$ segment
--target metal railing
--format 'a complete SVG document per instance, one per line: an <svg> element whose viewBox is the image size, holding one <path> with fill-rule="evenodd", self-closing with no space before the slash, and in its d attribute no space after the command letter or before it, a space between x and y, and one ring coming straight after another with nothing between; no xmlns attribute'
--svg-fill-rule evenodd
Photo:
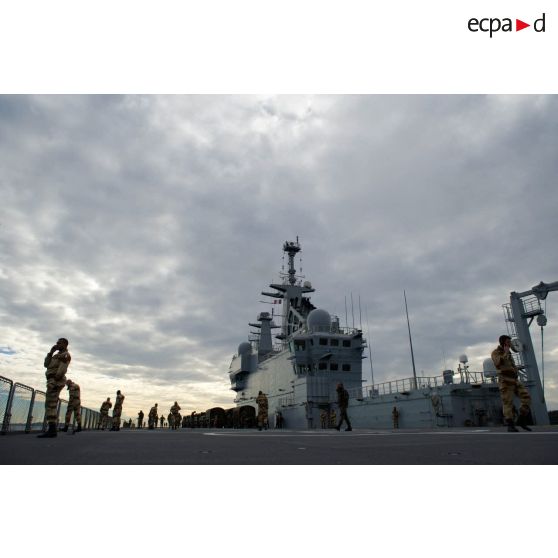
<svg viewBox="0 0 558 558"><path fill-rule="evenodd" d="M350 398L360 399L385 395L401 393L404 394L419 389L427 389L439 387L446 385L474 384L482 384L494 382L493 378L488 378L484 376L483 372L464 370L455 374L457 381L453 381L449 383L445 380L444 376L426 377L408 378L399 380L393 380L379 384L367 385L357 388L348 389Z"/></svg>
<svg viewBox="0 0 558 558"><path fill-rule="evenodd" d="M14 432L23 432L40 431L45 429L45 402L46 396L44 392L18 382L14 383L11 379L0 376L0 417L1 433ZM99 423L100 413L89 408L81 407L82 429L95 429ZM58 423L60 427L64 426L66 409L68 404L66 400L60 399L58 407ZM72 414L73 424L75 426L75 418ZM126 420L130 417L121 417Z"/></svg>

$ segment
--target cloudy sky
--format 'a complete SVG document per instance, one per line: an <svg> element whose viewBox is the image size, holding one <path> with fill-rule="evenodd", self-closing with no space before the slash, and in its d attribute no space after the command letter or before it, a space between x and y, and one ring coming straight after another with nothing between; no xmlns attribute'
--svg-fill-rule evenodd
<svg viewBox="0 0 558 558"><path fill-rule="evenodd" d="M141 407L145 412L156 402L166 410L177 399L184 412L234 404L227 373L232 354L248 334L248 325L264 307L260 292L279 277L283 241L301 238L303 275L316 287L311 302L343 317L345 296L360 299L369 324L375 382L412 376L402 291L406 289L418 374L439 375L444 368L456 368L459 354L468 354L472 370L479 370L505 328L501 305L509 300L510 290L523 291L542 281L558 281L557 250L558 96L168 96L0 96L0 375L44 390L43 356L59 336L69 337L73 359L69 375L82 386L82 404L97 409L103 399L121 389L126 396L123 414L134 417ZM548 326L545 330L545 385L549 409L558 409L558 292L547 298ZM533 339L540 363L540 330L532 325ZM367 359L364 378L371 379Z"/></svg>

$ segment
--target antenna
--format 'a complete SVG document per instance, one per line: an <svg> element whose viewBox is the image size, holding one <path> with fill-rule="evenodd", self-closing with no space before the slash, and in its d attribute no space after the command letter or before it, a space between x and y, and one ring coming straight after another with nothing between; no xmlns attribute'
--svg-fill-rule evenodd
<svg viewBox="0 0 558 558"><path fill-rule="evenodd" d="M353 330L355 326L354 321L354 310L353 297L352 292L350 293L351 299L352 317L352 324Z"/></svg>
<svg viewBox="0 0 558 558"><path fill-rule="evenodd" d="M359 304L359 317L360 329L362 332L362 317L361 306L360 293L358 298Z"/></svg>
<svg viewBox="0 0 558 558"><path fill-rule="evenodd" d="M346 326L344 327L348 328L348 324L347 307L347 298L345 294L345 310Z"/></svg>
<svg viewBox="0 0 558 558"><path fill-rule="evenodd" d="M415 385L415 390L417 387L417 381L415 364L414 357L411 334L409 318L408 311L406 295L405 290L404 291L404 296L406 313L408 328L411 356L412 360L413 374Z"/></svg>
<svg viewBox="0 0 558 558"><path fill-rule="evenodd" d="M370 363L371 375L372 387L374 384L374 377L372 361L371 348L371 334L369 326L368 315L367 306L365 306L366 321L367 329L368 341L369 357Z"/></svg>

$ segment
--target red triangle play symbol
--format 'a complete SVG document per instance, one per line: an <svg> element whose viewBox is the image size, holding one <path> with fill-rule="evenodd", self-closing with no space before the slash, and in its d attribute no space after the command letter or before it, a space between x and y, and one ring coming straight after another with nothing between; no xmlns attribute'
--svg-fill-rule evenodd
<svg viewBox="0 0 558 558"><path fill-rule="evenodd" d="M528 24L518 19L516 19L516 31L519 31L526 28L530 26L530 24Z"/></svg>

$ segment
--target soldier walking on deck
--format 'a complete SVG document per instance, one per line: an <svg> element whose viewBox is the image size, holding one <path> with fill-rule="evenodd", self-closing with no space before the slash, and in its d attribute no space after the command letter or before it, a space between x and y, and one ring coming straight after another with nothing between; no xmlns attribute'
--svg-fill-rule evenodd
<svg viewBox="0 0 558 558"><path fill-rule="evenodd" d="M111 431L119 431L120 429L121 417L123 401L124 401L125 397L119 389L117 392L116 399L113 412L113 418Z"/></svg>
<svg viewBox="0 0 558 558"><path fill-rule="evenodd" d="M508 426L508 432L518 432L514 423L514 407L513 403L514 395L519 397L521 405L519 411L519 415L517 419L517 425L528 431L532 431L527 425L527 418L530 412L530 405L531 399L527 390L518 379L518 368L515 363L510 351L511 347L511 337L502 334L499 339L499 346L492 352L491 357L494 364L498 372L498 382L500 394L503 406L503 412L506 423Z"/></svg>
<svg viewBox="0 0 558 558"><path fill-rule="evenodd" d="M47 380L45 403L45 420L48 425L48 430L37 437L42 438L49 438L57 436L58 406L60 392L66 384L66 379L65 374L71 360L71 356L67 349L68 347L68 340L64 338L60 338L45 357L44 364L46 371L45 375Z"/></svg>
<svg viewBox="0 0 558 558"><path fill-rule="evenodd" d="M394 429L398 429L399 427L399 412L396 406L394 406L392 412L393 427Z"/></svg>
<svg viewBox="0 0 558 558"><path fill-rule="evenodd" d="M142 410L140 410L140 412L138 414L138 429L139 429L143 428L143 424L144 414Z"/></svg>
<svg viewBox="0 0 558 558"><path fill-rule="evenodd" d="M65 425L63 431L67 433L73 411L77 424L77 430L74 431L79 433L82 429L81 420L81 409L80 390L80 386L68 378L66 385L69 392L69 401L65 417Z"/></svg>
<svg viewBox="0 0 558 558"><path fill-rule="evenodd" d="M112 405L112 403L109 396L106 401L102 403L100 410L100 419L97 428L98 429L106 430L105 429L108 424L108 413Z"/></svg>
<svg viewBox="0 0 558 558"><path fill-rule="evenodd" d="M346 389L344 389L343 384L339 383L336 388L338 400L338 404L340 411L340 421L336 428L339 432L344 419L346 421L347 425L346 431L352 431L351 423L347 414L347 410L349 402L349 395Z"/></svg>
<svg viewBox="0 0 558 558"><path fill-rule="evenodd" d="M268 419L268 400L265 394L260 390L256 400L258 407L258 414L257 418L258 424L258 430L262 431L262 427L267 431Z"/></svg>

